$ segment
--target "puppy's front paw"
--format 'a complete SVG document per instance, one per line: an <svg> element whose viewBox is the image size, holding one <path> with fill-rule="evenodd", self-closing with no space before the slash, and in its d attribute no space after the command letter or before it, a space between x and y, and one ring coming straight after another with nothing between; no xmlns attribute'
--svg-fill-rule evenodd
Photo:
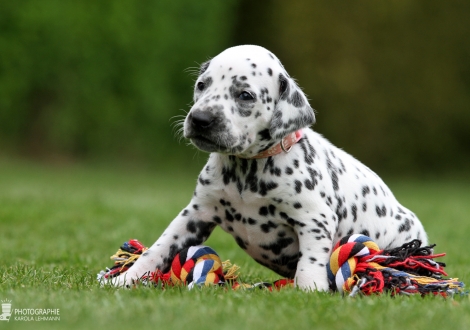
<svg viewBox="0 0 470 330"><path fill-rule="evenodd" d="M326 276L319 275L315 276L316 275L311 273L309 274L305 274L301 272L299 275L296 275L295 282L295 286L305 291L329 291L329 284Z"/></svg>
<svg viewBox="0 0 470 330"><path fill-rule="evenodd" d="M97 276L98 280L102 286L107 286L122 287L129 288L139 283L146 283L146 277L140 277L136 274L132 274L132 272L128 271L118 276L113 277L109 276L109 272L101 271Z"/></svg>

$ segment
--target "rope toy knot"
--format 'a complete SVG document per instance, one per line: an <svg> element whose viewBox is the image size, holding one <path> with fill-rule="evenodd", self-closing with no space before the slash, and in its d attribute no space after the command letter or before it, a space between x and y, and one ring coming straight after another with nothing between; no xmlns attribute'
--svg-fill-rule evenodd
<svg viewBox="0 0 470 330"><path fill-rule="evenodd" d="M336 244L330 257L330 260L327 266L328 279L331 289L336 290L342 293L346 289L351 287L355 281L353 277L360 259L372 255L377 254L380 250L376 243L370 238L364 235L357 234L344 237Z"/></svg>
<svg viewBox="0 0 470 330"><path fill-rule="evenodd" d="M355 235L343 237L335 246L326 269L331 289L354 296L359 292L366 295L383 293L385 290L393 295L398 294L419 294L423 295L428 294L451 296L455 294L467 294L464 290L464 284L456 279L443 279L448 274L444 271L445 263L433 261L435 258L444 256L446 254L433 254L434 245L421 247L421 241L416 239L406 243L399 247L384 250L380 250L377 244L365 235Z"/></svg>
<svg viewBox="0 0 470 330"><path fill-rule="evenodd" d="M194 285L225 284L225 279L223 269L223 263L215 251L210 247L198 245L200 246L192 246L181 251L173 260L170 272L170 278L172 285L186 285L191 289Z"/></svg>

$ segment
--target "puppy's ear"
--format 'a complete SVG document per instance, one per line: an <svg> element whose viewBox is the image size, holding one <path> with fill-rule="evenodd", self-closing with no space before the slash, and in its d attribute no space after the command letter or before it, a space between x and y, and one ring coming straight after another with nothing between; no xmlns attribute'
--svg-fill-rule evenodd
<svg viewBox="0 0 470 330"><path fill-rule="evenodd" d="M281 73L278 78L279 94L279 98L275 107L272 119L270 125L270 135L275 139L280 139L297 130L304 127L307 127L315 123L315 119L314 110L311 108L305 95L292 78L286 76Z"/></svg>

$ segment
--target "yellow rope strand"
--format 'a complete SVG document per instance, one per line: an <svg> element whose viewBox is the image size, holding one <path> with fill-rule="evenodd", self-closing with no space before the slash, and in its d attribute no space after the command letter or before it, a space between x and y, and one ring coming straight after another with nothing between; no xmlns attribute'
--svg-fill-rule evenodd
<svg viewBox="0 0 470 330"><path fill-rule="evenodd" d="M225 260L227 261L222 262L223 268L224 276L226 280L232 280L232 281L237 279L239 275L238 272L240 268L239 266L235 264L231 264L230 260Z"/></svg>
<svg viewBox="0 0 470 330"><path fill-rule="evenodd" d="M142 254L135 254L119 249L115 254L110 257L110 259L115 261L115 265L121 265L121 271L127 266L130 264L132 265L141 255ZM148 249L143 249L141 253L145 252Z"/></svg>

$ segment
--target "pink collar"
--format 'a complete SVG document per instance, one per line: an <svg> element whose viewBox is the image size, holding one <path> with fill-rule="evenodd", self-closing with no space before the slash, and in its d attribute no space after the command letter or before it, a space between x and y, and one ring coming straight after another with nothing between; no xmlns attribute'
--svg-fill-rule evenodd
<svg viewBox="0 0 470 330"><path fill-rule="evenodd" d="M265 158L279 154L283 152L288 153L291 149L293 145L294 145L302 138L303 134L302 130L298 130L281 139L281 142L262 152L252 157L246 159L256 159Z"/></svg>

